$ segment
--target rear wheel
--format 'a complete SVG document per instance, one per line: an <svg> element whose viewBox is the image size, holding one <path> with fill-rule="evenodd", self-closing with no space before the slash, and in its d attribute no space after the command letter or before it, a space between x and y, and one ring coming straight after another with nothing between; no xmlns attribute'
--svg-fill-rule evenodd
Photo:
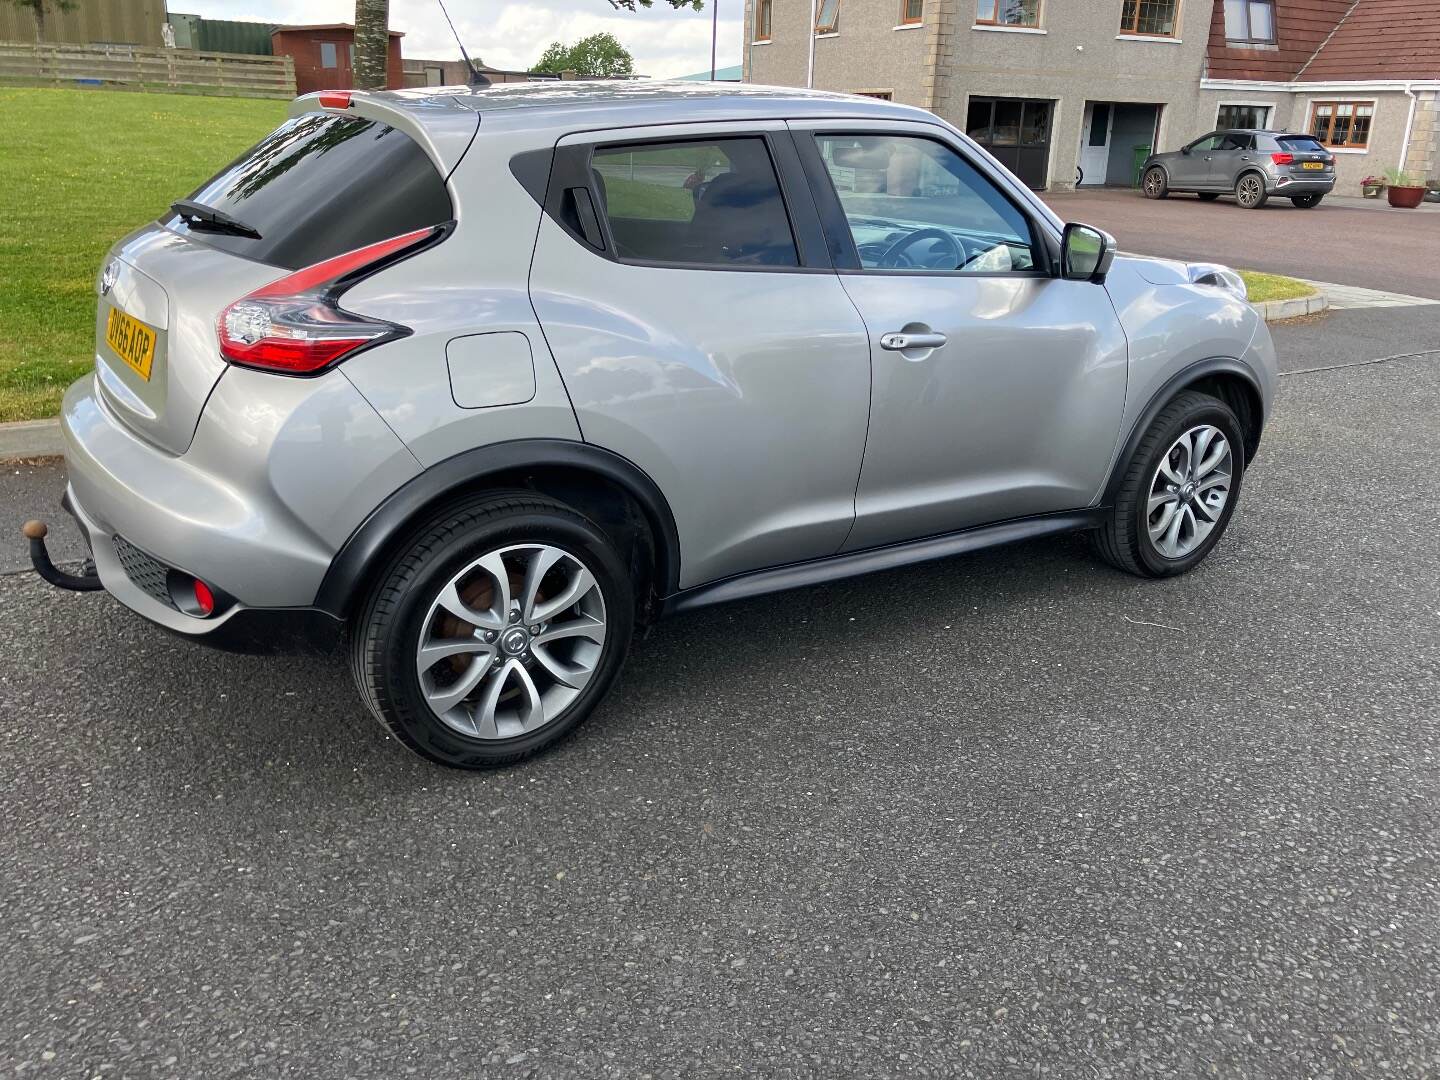
<svg viewBox="0 0 1440 1080"><path fill-rule="evenodd" d="M1238 204L1244 209L1257 209L1263 207L1268 200L1268 195L1263 178L1258 173L1250 172L1244 174L1236 181L1235 194Z"/></svg>
<svg viewBox="0 0 1440 1080"><path fill-rule="evenodd" d="M1166 198L1169 192L1167 175L1163 167L1153 166L1146 171L1142 180L1142 189L1146 197L1152 199L1161 199Z"/></svg>
<svg viewBox="0 0 1440 1080"><path fill-rule="evenodd" d="M1205 394L1186 390L1158 413L1126 464L1110 519L1093 535L1097 552L1115 567L1140 576L1163 577L1185 573L1203 561L1225 532L1239 495L1244 468L1243 433L1235 413L1224 402Z"/></svg>
<svg viewBox="0 0 1440 1080"><path fill-rule="evenodd" d="M1313 208L1319 205L1324 197L1323 194L1309 194L1305 195L1292 197L1292 202L1297 208L1308 209Z"/></svg>
<svg viewBox="0 0 1440 1080"><path fill-rule="evenodd" d="M384 574L351 626L351 666L362 697L389 732L416 753L446 765L474 769L510 764L542 750L577 727L604 696L622 665L634 622L633 586L611 542L594 523L560 503L525 492L484 496L459 506L422 528Z"/></svg>
<svg viewBox="0 0 1440 1080"><path fill-rule="evenodd" d="M1219 198L1219 194L1211 192L1202 192L1198 194L1198 198L1202 201L1214 201Z"/></svg>

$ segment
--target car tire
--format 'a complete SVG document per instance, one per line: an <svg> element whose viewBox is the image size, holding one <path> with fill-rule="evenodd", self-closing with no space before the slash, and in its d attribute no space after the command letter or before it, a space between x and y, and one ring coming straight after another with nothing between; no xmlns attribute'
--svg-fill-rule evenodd
<svg viewBox="0 0 1440 1080"><path fill-rule="evenodd" d="M1210 192L1200 192L1202 193L1197 193L1200 200L1209 202L1217 200L1220 197L1218 193Z"/></svg>
<svg viewBox="0 0 1440 1080"><path fill-rule="evenodd" d="M1157 578L1184 574L1202 562L1225 532L1239 497L1244 471L1244 447L1242 427L1232 408L1215 397L1185 390L1158 412L1126 462L1111 511L1103 525L1091 535L1098 554L1112 566L1138 576Z"/></svg>
<svg viewBox="0 0 1440 1080"><path fill-rule="evenodd" d="M1168 177L1163 167L1156 165L1146 170L1142 179L1142 189L1145 196L1150 199L1163 199L1169 195Z"/></svg>
<svg viewBox="0 0 1440 1080"><path fill-rule="evenodd" d="M474 769L501 767L537 754L573 731L604 697L623 664L635 621L634 585L614 545L595 523L563 504L527 491L488 493L452 507L419 528L405 541L355 615L349 629L351 669L362 698L387 731L412 751L447 766Z"/></svg>
<svg viewBox="0 0 1440 1080"><path fill-rule="evenodd" d="M1235 187L1235 195L1238 205L1245 209L1260 209L1267 203L1269 195L1266 189L1264 178L1259 172L1245 172L1237 179Z"/></svg>
<svg viewBox="0 0 1440 1080"><path fill-rule="evenodd" d="M1306 209L1316 208L1324 198L1323 194L1310 194L1306 195L1292 197L1292 202L1297 208Z"/></svg>

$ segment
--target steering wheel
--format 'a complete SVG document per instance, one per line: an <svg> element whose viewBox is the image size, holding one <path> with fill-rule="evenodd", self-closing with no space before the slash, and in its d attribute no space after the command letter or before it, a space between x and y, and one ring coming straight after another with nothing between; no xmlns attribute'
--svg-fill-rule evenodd
<svg viewBox="0 0 1440 1080"><path fill-rule="evenodd" d="M967 263L967 254L957 239L950 233L940 229L928 227L912 231L890 245L884 252L879 261L879 266L883 268L912 267L916 265L905 255L905 251L914 244L924 240L940 241L949 246L954 256L954 267L948 269L958 269Z"/></svg>

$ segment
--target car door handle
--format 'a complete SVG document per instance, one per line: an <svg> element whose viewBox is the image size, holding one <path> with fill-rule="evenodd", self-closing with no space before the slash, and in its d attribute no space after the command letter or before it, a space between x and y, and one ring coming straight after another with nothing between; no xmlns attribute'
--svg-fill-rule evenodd
<svg viewBox="0 0 1440 1080"><path fill-rule="evenodd" d="M947 340L944 334L932 332L923 333L909 332L890 332L881 336L879 342L882 349L893 351L902 351L940 348L945 344Z"/></svg>

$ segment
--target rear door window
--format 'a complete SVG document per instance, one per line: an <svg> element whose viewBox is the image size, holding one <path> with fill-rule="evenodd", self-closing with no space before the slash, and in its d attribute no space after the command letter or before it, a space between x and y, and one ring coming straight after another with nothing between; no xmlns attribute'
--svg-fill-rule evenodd
<svg viewBox="0 0 1440 1080"><path fill-rule="evenodd" d="M203 228L178 215L167 218L166 226L202 242L244 257L293 270L397 235L447 222L454 212L444 179L426 153L404 132L374 120L314 113L291 119L189 196L189 200L219 211L260 233L258 239Z"/></svg>
<svg viewBox="0 0 1440 1080"><path fill-rule="evenodd" d="M597 146L590 161L599 201L620 259L652 263L723 266L799 266L798 254L776 172L763 137L742 137L691 141Z"/></svg>

